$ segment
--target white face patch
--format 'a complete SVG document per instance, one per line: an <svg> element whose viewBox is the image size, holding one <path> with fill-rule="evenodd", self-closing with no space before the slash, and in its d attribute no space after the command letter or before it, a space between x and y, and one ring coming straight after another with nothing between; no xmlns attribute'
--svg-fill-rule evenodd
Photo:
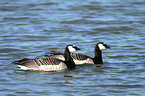
<svg viewBox="0 0 145 96"><path fill-rule="evenodd" d="M98 44L100 50L106 49L106 47L102 44Z"/></svg>
<svg viewBox="0 0 145 96"><path fill-rule="evenodd" d="M76 50L76 49L72 47L74 46L68 46L69 51L71 52L75 52Z"/></svg>

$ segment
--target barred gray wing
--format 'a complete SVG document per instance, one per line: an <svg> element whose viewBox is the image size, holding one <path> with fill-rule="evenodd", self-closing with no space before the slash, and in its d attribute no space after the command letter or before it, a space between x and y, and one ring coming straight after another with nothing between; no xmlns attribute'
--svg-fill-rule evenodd
<svg viewBox="0 0 145 96"><path fill-rule="evenodd" d="M30 68L38 68L42 65L58 65L63 61L56 58L46 57L41 57L43 58L31 59L25 59L25 58L21 60L13 62L15 63L15 64L24 66Z"/></svg>
<svg viewBox="0 0 145 96"><path fill-rule="evenodd" d="M36 61L40 62L41 65L58 65L63 61L56 58L46 57L42 57L44 58L40 58Z"/></svg>
<svg viewBox="0 0 145 96"><path fill-rule="evenodd" d="M86 60L88 58L92 58L84 54L78 53L72 53L72 57L76 60Z"/></svg>

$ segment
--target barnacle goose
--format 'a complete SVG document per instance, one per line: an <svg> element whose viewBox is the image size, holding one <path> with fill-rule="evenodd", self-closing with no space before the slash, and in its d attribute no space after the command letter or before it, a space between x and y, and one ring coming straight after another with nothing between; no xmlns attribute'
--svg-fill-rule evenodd
<svg viewBox="0 0 145 96"><path fill-rule="evenodd" d="M75 65L76 66L71 56L70 57L71 52L73 52L81 49L74 45L67 45L65 49L64 54L65 61L60 60L60 59L49 57L45 57L33 59L29 59L25 58L21 60L17 61L14 61L13 63L18 65L22 70L32 70L47 71L57 71L65 69L75 69Z"/></svg>
<svg viewBox="0 0 145 96"><path fill-rule="evenodd" d="M94 58L92 58L89 56L79 53L72 53L71 55L75 63L76 65L77 63L77 65L86 63L89 64L103 64L102 55L102 50L105 49L110 48L108 45L103 42L100 42L96 44L95 49L95 54ZM54 51L51 51L53 55L49 57L59 58L57 59L65 60L64 55L64 53L60 51L52 50Z"/></svg>

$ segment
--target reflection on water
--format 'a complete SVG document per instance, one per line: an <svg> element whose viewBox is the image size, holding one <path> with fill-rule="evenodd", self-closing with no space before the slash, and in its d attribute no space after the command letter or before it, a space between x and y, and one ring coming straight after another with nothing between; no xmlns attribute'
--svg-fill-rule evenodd
<svg viewBox="0 0 145 96"><path fill-rule="evenodd" d="M36 0L22 0L24 1L14 0L12 2L9 0L0 0L0 34L0 76L1 74L0 83L0 95L23 95L28 96L37 95L41 96L50 95L60 95L64 96L73 95L84 95L91 96L93 95L114 96L118 95L123 96L129 95L140 96L144 96L144 85L145 73L144 69L145 65L145 59L144 61L145 54L144 23L145 25L144 17L145 1L143 0L124 1L118 0L119 1L109 0L88 0L84 1L80 0L75 1L69 0L60 0L62 1L54 0L42 0L44 1ZM111 49L103 50L103 58L104 64L103 66L87 65L83 65L79 66L74 70L66 70L55 72L24 71L19 71L19 68L15 65L11 64L13 61L24 58L33 58L42 57L46 53L48 53L52 50L57 50L64 51L65 46L68 44L74 44L80 47L82 50L78 52L94 57L94 48L96 43L101 41L104 42L111 46Z"/></svg>

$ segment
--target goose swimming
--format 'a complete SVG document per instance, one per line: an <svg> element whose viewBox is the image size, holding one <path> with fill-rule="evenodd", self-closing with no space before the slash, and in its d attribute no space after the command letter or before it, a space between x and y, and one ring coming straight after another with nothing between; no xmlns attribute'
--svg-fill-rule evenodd
<svg viewBox="0 0 145 96"><path fill-rule="evenodd" d="M91 57L84 54L78 53L71 53L71 55L73 59L73 61L74 61L76 65L88 63L86 64L103 64L102 54L102 50L105 49L110 48L107 44L103 42L100 42L96 44L95 49L95 54L94 58ZM53 55L49 57L57 58L63 60L65 60L64 55L64 53L60 51L53 50L52 53Z"/></svg>
<svg viewBox="0 0 145 96"><path fill-rule="evenodd" d="M23 70L32 70L47 71L57 71L67 69L75 69L76 66L70 54L75 51L79 50L81 49L74 45L67 45L64 52L64 56L65 60L64 61L56 58L48 57L44 57L33 59L29 59L25 58L21 60L16 61L12 62L17 65Z"/></svg>

